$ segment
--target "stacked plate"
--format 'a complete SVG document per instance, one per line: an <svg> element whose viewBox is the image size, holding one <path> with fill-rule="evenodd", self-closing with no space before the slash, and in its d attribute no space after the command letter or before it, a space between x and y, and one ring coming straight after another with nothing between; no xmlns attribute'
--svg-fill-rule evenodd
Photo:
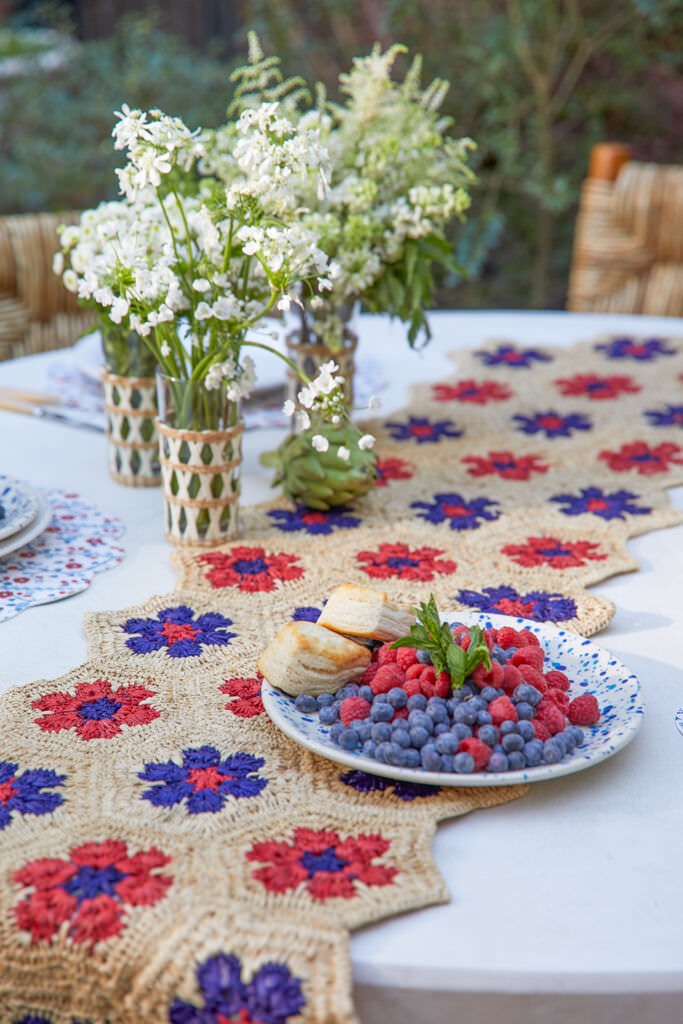
<svg viewBox="0 0 683 1024"><path fill-rule="evenodd" d="M23 482L0 474L0 560L34 540L46 530L52 517L52 508L49 502L31 486Z"/></svg>

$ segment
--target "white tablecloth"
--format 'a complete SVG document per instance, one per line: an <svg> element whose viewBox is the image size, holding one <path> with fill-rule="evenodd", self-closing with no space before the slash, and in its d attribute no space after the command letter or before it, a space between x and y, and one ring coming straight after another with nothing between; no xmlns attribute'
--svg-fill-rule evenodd
<svg viewBox="0 0 683 1024"><path fill-rule="evenodd" d="M629 747L602 765L573 776L535 784L524 799L462 818L439 828L433 853L453 898L449 904L403 915L355 933L351 945L358 1008L363 1024L503 1021L507 1024L679 1024L683 1014L683 736L676 730L675 713L683 704L683 525L638 537L629 546L641 569L601 584L595 591L616 603L617 616L597 640L623 660L641 679L647 711L642 729ZM103 435L0 411L0 472L40 485L74 491L124 521L126 557L119 566L96 577L89 589L65 601L31 609L0 625L0 689L62 673L85 660L86 646L81 624L86 611L121 609L173 588L175 577L163 532L161 491L120 487L107 477ZM683 336L683 320L556 313L432 313L433 341L421 353L408 349L401 325L379 317L361 317L361 345L382 361L388 383L381 396L385 412L403 405L410 382L454 375L448 351L494 339L558 346L610 332ZM280 430L248 431L244 444L243 494L246 504L270 497L269 473L258 464L258 453L279 443ZM0 364L0 386L44 387L52 353ZM683 487L672 492L672 503L683 508Z"/></svg>

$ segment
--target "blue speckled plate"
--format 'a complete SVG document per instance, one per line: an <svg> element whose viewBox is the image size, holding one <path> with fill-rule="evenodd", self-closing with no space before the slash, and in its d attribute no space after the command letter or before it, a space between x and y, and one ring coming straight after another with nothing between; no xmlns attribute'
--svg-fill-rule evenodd
<svg viewBox="0 0 683 1024"><path fill-rule="evenodd" d="M0 474L0 506L5 514L0 517L0 540L12 536L30 524L37 516L40 506L40 499L36 491L27 484Z"/></svg>
<svg viewBox="0 0 683 1024"><path fill-rule="evenodd" d="M329 739L329 728L321 725L317 716L298 713L292 698L263 681L262 694L264 706L272 721L295 741L332 761L375 775L417 783L446 786L469 787L511 785L546 780L574 773L591 767L610 757L631 741L640 727L644 712L638 680L623 663L595 643L578 635L549 625L507 616L462 612L453 615L451 620L470 625L478 624L483 628L507 626L529 629L537 635L546 653L545 671L554 668L565 672L571 681L570 697L589 691L595 695L601 710L601 718L597 726L585 728L585 742L559 763L500 773L479 772L470 774L440 773L394 767L339 748Z"/></svg>

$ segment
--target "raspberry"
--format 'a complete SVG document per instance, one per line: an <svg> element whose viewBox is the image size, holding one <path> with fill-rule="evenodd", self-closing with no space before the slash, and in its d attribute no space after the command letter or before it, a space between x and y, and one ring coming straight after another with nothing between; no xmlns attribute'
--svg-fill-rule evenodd
<svg viewBox="0 0 683 1024"><path fill-rule="evenodd" d="M540 647L540 642L537 636L529 630L525 629L518 632L518 642L519 646L523 646L527 645L535 647Z"/></svg>
<svg viewBox="0 0 683 1024"><path fill-rule="evenodd" d="M551 737L551 733L545 724L538 719L533 719L532 724L534 731L535 737L543 742L547 741Z"/></svg>
<svg viewBox="0 0 683 1024"><path fill-rule="evenodd" d="M406 678L405 682L402 684L404 690L409 697L421 693L420 681L416 676L411 678Z"/></svg>
<svg viewBox="0 0 683 1024"><path fill-rule="evenodd" d="M377 651L377 660L379 665L383 665L389 663L395 663L397 660L398 649L394 649L387 643L379 647Z"/></svg>
<svg viewBox="0 0 683 1024"><path fill-rule="evenodd" d="M551 700L546 697L541 700L536 709L536 720L542 722L547 728L552 736L561 731L565 728L565 716L562 710Z"/></svg>
<svg viewBox="0 0 683 1024"><path fill-rule="evenodd" d="M516 666L507 662L503 668L502 687L508 695L511 695L516 687L523 681L521 672Z"/></svg>
<svg viewBox="0 0 683 1024"><path fill-rule="evenodd" d="M364 719L368 716L371 707L370 703L363 698L359 697L346 697L341 703L339 710L339 718L345 726L349 726L352 722L360 719Z"/></svg>
<svg viewBox="0 0 683 1024"><path fill-rule="evenodd" d="M406 671L411 666L417 662L417 651L415 648L407 647L403 647L396 650L396 662L402 670Z"/></svg>
<svg viewBox="0 0 683 1024"><path fill-rule="evenodd" d="M398 719L408 719L409 715L409 709L405 706L400 708L396 709L392 719L392 722Z"/></svg>
<svg viewBox="0 0 683 1024"><path fill-rule="evenodd" d="M487 670L483 664L477 665L472 673L472 677L481 690L488 685L492 686L496 688L500 688L503 682L503 666L496 661L492 661L491 669Z"/></svg>
<svg viewBox="0 0 683 1024"><path fill-rule="evenodd" d="M475 737L468 737L461 740L458 747L458 753L463 752L468 753L474 758L474 767L475 771L482 771L487 765L492 752L490 747Z"/></svg>
<svg viewBox="0 0 683 1024"><path fill-rule="evenodd" d="M471 639L468 626L462 625L458 625L452 632L454 638L459 645L465 650L469 649L470 639Z"/></svg>
<svg viewBox="0 0 683 1024"><path fill-rule="evenodd" d="M570 687L570 683L568 677L562 672L555 669L551 669L545 673L545 678L548 684L548 686L560 689L564 691L568 691Z"/></svg>
<svg viewBox="0 0 683 1024"><path fill-rule="evenodd" d="M424 667L424 665L418 661L410 665L406 670L406 679L420 678L419 677Z"/></svg>
<svg viewBox="0 0 683 1024"><path fill-rule="evenodd" d="M491 701L488 706L488 711L491 716L492 722L495 726L499 726L502 722L508 720L516 722L519 718L512 702L508 696L500 696Z"/></svg>
<svg viewBox="0 0 683 1024"><path fill-rule="evenodd" d="M543 649L537 646L525 646L518 648L512 656L510 660L513 665L519 666L527 664L540 671L543 667L545 657Z"/></svg>
<svg viewBox="0 0 683 1024"><path fill-rule="evenodd" d="M526 664L518 668L525 682L531 684L542 693L545 693L548 687L544 674L531 666Z"/></svg>
<svg viewBox="0 0 683 1024"><path fill-rule="evenodd" d="M574 698L570 703L568 709L568 714L569 720L573 725L586 726L593 725L597 723L600 717L600 710L595 696L587 693Z"/></svg>
<svg viewBox="0 0 683 1024"><path fill-rule="evenodd" d="M370 683L371 688L375 694L387 692L394 687L399 687L403 685L406 676L396 663L385 663L381 664Z"/></svg>
<svg viewBox="0 0 683 1024"><path fill-rule="evenodd" d="M421 692L428 698L436 695L436 673L432 665L424 666L419 678Z"/></svg>
<svg viewBox="0 0 683 1024"><path fill-rule="evenodd" d="M517 631L508 626L504 626L497 630L497 636L496 641L501 648L506 649L517 645L518 639Z"/></svg>
<svg viewBox="0 0 683 1024"><path fill-rule="evenodd" d="M370 685L380 666L378 663L379 662L372 660L358 680L358 685Z"/></svg>
<svg viewBox="0 0 683 1024"><path fill-rule="evenodd" d="M448 672L444 670L436 677L434 688L435 696L445 698L450 694L452 685L450 676Z"/></svg>
<svg viewBox="0 0 683 1024"><path fill-rule="evenodd" d="M549 688L545 696L556 704L564 714L566 714L570 701L568 694L556 687L549 687Z"/></svg>

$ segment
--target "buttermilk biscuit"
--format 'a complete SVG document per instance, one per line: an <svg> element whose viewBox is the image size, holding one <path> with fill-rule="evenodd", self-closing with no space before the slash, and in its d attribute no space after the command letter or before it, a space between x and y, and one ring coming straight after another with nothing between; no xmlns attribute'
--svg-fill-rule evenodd
<svg viewBox="0 0 683 1024"><path fill-rule="evenodd" d="M414 612L390 601L385 592L350 584L343 584L333 591L317 621L318 625L348 636L385 642L392 641L409 633L416 620Z"/></svg>
<svg viewBox="0 0 683 1024"><path fill-rule="evenodd" d="M308 621L294 621L285 625L262 653L257 663L260 672L271 685L293 695L304 692L315 695L325 692L333 692L345 684L358 678L371 661L371 652L361 645L319 625Z"/></svg>

